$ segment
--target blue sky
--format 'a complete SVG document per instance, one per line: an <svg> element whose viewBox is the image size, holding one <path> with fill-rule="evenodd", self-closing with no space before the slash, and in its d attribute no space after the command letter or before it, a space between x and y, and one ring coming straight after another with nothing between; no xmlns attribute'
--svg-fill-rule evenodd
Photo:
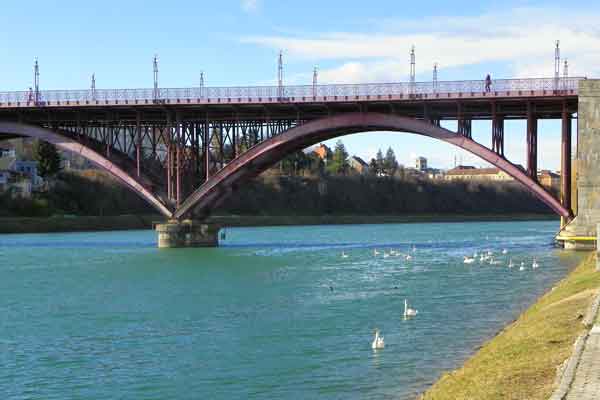
<svg viewBox="0 0 600 400"><path fill-rule="evenodd" d="M416 45L418 80L430 80L433 62L440 63L439 79L481 79L488 71L494 77L552 76L554 40L560 39L563 55L569 59L571 75L600 76L600 6L573 0L563 9L565 2L505 1L500 8L496 2L482 1L423 2L330 0L293 2L268 0L178 1L174 2L156 1L24 1L3 0L0 16L0 90L24 90L31 86L33 58L39 57L42 89L88 88L91 73L96 73L97 88L151 87L152 83L152 56L157 53L160 61L160 85L166 87L197 86L200 72L204 71L207 86L271 84L275 81L277 50L283 49L285 57L285 81L289 83L309 83L315 64L320 68L320 83L398 81L408 79L410 45ZM370 133L343 137L351 153L369 159L379 147L392 147L403 164L412 164L415 155L427 156L433 166L451 168L455 157L465 163L481 165L478 160L445 144L408 134ZM540 167L559 169L559 122L545 122L540 125ZM508 157L517 163L524 163L524 124L510 122L506 130ZM491 142L490 124L476 122L473 135L487 145Z"/></svg>

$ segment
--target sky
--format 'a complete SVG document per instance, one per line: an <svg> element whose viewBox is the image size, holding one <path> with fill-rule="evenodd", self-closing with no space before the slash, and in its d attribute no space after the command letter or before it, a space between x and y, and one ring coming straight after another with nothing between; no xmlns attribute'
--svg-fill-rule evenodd
<svg viewBox="0 0 600 400"><path fill-rule="evenodd" d="M466 1L462 0L409 2L400 0L343 1L337 0L320 1L242 0L203 1L181 0L171 2L147 0L104 1L40 0L23 1L3 0L0 18L0 91L25 90L31 86L33 59L39 58L42 89L81 89L89 87L91 74L95 72L97 88L132 88L152 86L152 58L157 53L159 60L159 82L161 87L197 86L202 71L207 86L227 86L275 84L277 74L277 53L283 50L286 84L310 84L314 66L319 68L319 84L407 81L409 73L409 50L415 45L417 80L431 80L433 63L439 63L439 80L482 79L489 72L493 78L531 77L552 77L554 67L554 41L560 39L562 56L569 60L569 76L600 77L600 1L503 1ZM481 166L486 165L472 155L435 140L409 134L377 132L342 137L350 153L368 160L381 148L393 147L400 163L413 166L415 156L426 156L431 167L450 168L456 162ZM539 127L539 167L555 170L560 166L560 122L543 120ZM505 127L506 155L513 162L525 164L525 128L523 123L510 121ZM491 142L491 123L474 122L473 138L489 146ZM449 123L448 128L456 129L456 123Z"/></svg>

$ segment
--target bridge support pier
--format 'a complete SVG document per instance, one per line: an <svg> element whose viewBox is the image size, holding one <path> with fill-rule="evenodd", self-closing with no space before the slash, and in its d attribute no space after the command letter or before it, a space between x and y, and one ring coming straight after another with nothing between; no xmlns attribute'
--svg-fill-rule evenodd
<svg viewBox="0 0 600 400"><path fill-rule="evenodd" d="M596 248L597 227L600 222L600 166L600 80L582 80L579 84L578 125L577 164L577 216L561 230L557 239L564 244L566 249L589 250Z"/></svg>
<svg viewBox="0 0 600 400"><path fill-rule="evenodd" d="M179 221L177 220L170 220L165 223L156 225L156 230L158 234L158 248L165 248L205 247L218 247L218 232L220 227L216 225L203 223L198 221L188 220Z"/></svg>

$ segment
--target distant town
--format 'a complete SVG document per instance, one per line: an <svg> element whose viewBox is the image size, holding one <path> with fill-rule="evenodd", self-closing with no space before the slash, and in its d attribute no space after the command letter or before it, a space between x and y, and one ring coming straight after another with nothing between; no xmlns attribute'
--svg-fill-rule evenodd
<svg viewBox="0 0 600 400"><path fill-rule="evenodd" d="M427 157L421 156L416 157L414 166L405 166L398 163L394 151L389 147L385 153L380 149L376 156L368 162L356 155L349 155L342 141L338 141L333 149L322 143L306 149L302 152L287 157L270 170L268 174L291 175L367 175L381 177L394 177L400 179L410 178L423 180L458 181L488 181L509 182L515 179L498 168L479 168L469 165L457 165L450 169L442 169L429 166ZM60 171L68 170L73 171L95 169L93 165L85 160L71 154L59 152L51 145L43 144L27 139L17 139L5 143L0 150L0 193L9 195L13 198L31 198L35 193L48 191L52 186L54 175ZM560 171L538 170L538 181L549 190L558 191L560 184Z"/></svg>

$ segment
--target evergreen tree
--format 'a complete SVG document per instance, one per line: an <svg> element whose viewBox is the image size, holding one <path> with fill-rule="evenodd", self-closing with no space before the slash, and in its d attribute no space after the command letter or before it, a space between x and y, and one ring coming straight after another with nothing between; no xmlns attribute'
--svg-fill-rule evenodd
<svg viewBox="0 0 600 400"><path fill-rule="evenodd" d="M341 140L337 140L331 161L328 166L329 172L333 174L346 174L349 168L348 155L345 146Z"/></svg>
<svg viewBox="0 0 600 400"><path fill-rule="evenodd" d="M384 172L384 158L383 153L381 149L379 149L376 155L376 162L377 166L376 171L377 175L378 175Z"/></svg>
<svg viewBox="0 0 600 400"><path fill-rule="evenodd" d="M38 162L38 171L39 175L45 178L54 175L60 171L61 158L55 146L47 142L39 140L35 148L35 158Z"/></svg>
<svg viewBox="0 0 600 400"><path fill-rule="evenodd" d="M386 153L386 155L383 164L383 168L386 173L390 176L393 176L398 168L398 163L396 159L395 154L392 148L390 147L389 147Z"/></svg>
<svg viewBox="0 0 600 400"><path fill-rule="evenodd" d="M380 173L377 161L375 158L372 158L369 164L369 172L374 175L378 175L379 171Z"/></svg>

